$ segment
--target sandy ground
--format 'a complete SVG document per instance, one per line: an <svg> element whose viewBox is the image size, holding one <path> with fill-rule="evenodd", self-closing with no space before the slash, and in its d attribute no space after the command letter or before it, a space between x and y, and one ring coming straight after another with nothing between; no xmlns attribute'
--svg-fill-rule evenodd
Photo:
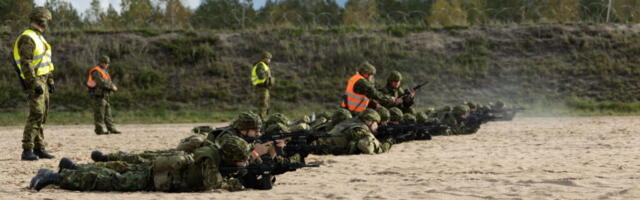
<svg viewBox="0 0 640 200"><path fill-rule="evenodd" d="M90 162L89 154L93 150L138 152L145 150L173 148L180 139L189 135L189 131L195 124L149 125L125 125L120 128L126 133L121 135L98 136L93 134L91 126L50 126L45 130L49 149L58 159L30 162L19 161L22 127L0 127L0 199L224 199L452 199L640 199L640 117L600 117L596 118L519 118L511 122L494 122L484 125L477 134L465 136L436 137L431 141L410 142L394 146L390 152L382 155L330 156L311 156L309 160L322 164L321 168L305 169L279 176L276 187L269 191L246 191L236 192L216 191L200 193L171 194L156 192L119 193L115 192L76 192L50 187L38 192L31 191L26 188L30 179L39 168L55 168L60 157L68 157L81 162Z"/></svg>

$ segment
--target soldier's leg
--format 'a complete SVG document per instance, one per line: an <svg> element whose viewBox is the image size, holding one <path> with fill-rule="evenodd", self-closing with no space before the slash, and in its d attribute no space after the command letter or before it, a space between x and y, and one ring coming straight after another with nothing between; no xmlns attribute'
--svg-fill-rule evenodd
<svg viewBox="0 0 640 200"><path fill-rule="evenodd" d="M159 156L166 155L172 155L178 152L175 150L160 150L158 151L146 151L142 153L137 154L133 154L124 152L120 152L108 154L106 154L106 161L122 161L127 163L136 164L145 163L150 162L154 160Z"/></svg>
<svg viewBox="0 0 640 200"><path fill-rule="evenodd" d="M32 92L28 98L29 113L23 133L22 146L24 150L22 158L24 160L36 160L37 158L32 152L35 146L36 137L38 137L41 135L40 130L44 116L45 106L44 95L35 96ZM26 152L29 155L25 155ZM41 144L41 139L39 139Z"/></svg>
<svg viewBox="0 0 640 200"><path fill-rule="evenodd" d="M259 87L255 89L256 93L256 104L258 108L258 115L263 119L261 120L266 120L266 119L268 115L268 100L269 96L268 89Z"/></svg>
<svg viewBox="0 0 640 200"><path fill-rule="evenodd" d="M38 126L39 126L37 133L34 138L34 149L36 150L40 150L44 151L45 147L44 134L44 125L46 122L48 114L49 106L49 93L48 88L45 88L42 97L43 98L42 117Z"/></svg>
<svg viewBox="0 0 640 200"><path fill-rule="evenodd" d="M265 118L269 115L270 107L270 91L269 89L265 89L264 96L264 109L263 114Z"/></svg>
<svg viewBox="0 0 640 200"><path fill-rule="evenodd" d="M105 97L105 101L104 112L105 110L104 118L105 122L104 120L107 130L111 133L120 133L120 131L116 129L112 116L110 101L108 97Z"/></svg>
<svg viewBox="0 0 640 200"><path fill-rule="evenodd" d="M94 105L94 115L95 133L98 134L106 134L105 130L103 126L105 119L104 120L105 114L105 102L104 98L97 97L93 97Z"/></svg>
<svg viewBox="0 0 640 200"><path fill-rule="evenodd" d="M70 190L91 191L141 191L153 189L153 178L150 169L144 170L127 171L123 173L118 173L117 171L104 167L92 165L82 165L79 169L73 170L63 169L61 173L62 179L59 184L61 188Z"/></svg>

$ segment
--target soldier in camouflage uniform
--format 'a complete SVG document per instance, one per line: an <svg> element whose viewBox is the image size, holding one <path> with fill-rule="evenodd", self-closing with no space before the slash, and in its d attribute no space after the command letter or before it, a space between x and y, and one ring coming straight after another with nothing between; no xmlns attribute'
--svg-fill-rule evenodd
<svg viewBox="0 0 640 200"><path fill-rule="evenodd" d="M107 56L101 56L98 66L93 67L89 72L89 77L86 85L89 87L89 93L93 102L95 133L99 135L110 134L120 134L121 132L117 130L113 121L110 100L111 93L118 91L117 86L113 83L107 70L110 66L110 58ZM104 128L106 125L106 132Z"/></svg>
<svg viewBox="0 0 640 200"><path fill-rule="evenodd" d="M401 97L404 93L404 89L399 85L401 85L402 77L401 73L397 71L392 71L387 78L387 81L384 87L379 89L383 94L393 97L397 98ZM405 113L410 113L412 114L416 112L412 108L414 101L415 95L415 91L409 90L410 94L408 98L403 99L402 104L384 104L382 105L388 108L397 107L401 109Z"/></svg>
<svg viewBox="0 0 640 200"><path fill-rule="evenodd" d="M390 141L385 141L382 143L375 138L374 134L377 130L380 120L380 116L374 109L366 109L356 118L346 120L335 126L329 133L333 134L333 137L326 138L322 138L314 142L317 145L327 145L329 147L315 153L320 154L332 154L336 155L355 154L377 154L386 152L390 149L391 145Z"/></svg>
<svg viewBox="0 0 640 200"><path fill-rule="evenodd" d="M357 73L351 77L347 83L347 86L345 90L345 94L341 103L341 107L351 111L354 115L365 110L367 108L376 108L380 105L398 105L402 104L402 98L396 98L385 94L379 91L375 86L373 81L376 73L376 67L367 62L364 62Z"/></svg>
<svg viewBox="0 0 640 200"><path fill-rule="evenodd" d="M469 109L467 105L458 105L460 106L455 106L451 111L445 114L444 115L442 119L441 117L441 122L450 127L451 134L457 135L464 134L470 134L469 126L465 126L465 119L468 117L469 113Z"/></svg>
<svg viewBox="0 0 640 200"><path fill-rule="evenodd" d="M353 117L352 114L348 110L343 108L340 108L334 112L331 117L329 121L323 124L321 124L312 128L313 130L323 132L328 132L331 130L338 124L345 120L349 119Z"/></svg>
<svg viewBox="0 0 640 200"><path fill-rule="evenodd" d="M380 125L383 126L387 125L390 119L390 113L388 109L384 107L380 106L381 107L376 108L376 110L380 116L381 118Z"/></svg>
<svg viewBox="0 0 640 200"><path fill-rule="evenodd" d="M22 143L23 151L21 157L22 160L38 160L38 158L50 159L54 157L45 150L44 133L44 125L47 119L49 104L49 95L55 91L53 75L54 67L52 63L51 47L44 38L43 34L48 28L48 22L52 19L51 12L45 8L41 7L35 7L30 16L31 27L23 32L16 40L13 51L14 62L16 70L19 74L22 85L28 95L29 115L24 130Z"/></svg>
<svg viewBox="0 0 640 200"><path fill-rule="evenodd" d="M243 188L238 179L225 179L219 169L225 166L242 167L247 165L251 147L242 139L236 138L230 140L221 147L210 145L199 148L192 154L184 153L158 157L153 161L148 163L132 164L121 161L79 165L67 159L61 160L59 174L49 169L40 169L37 174L31 181L30 188L38 191L50 184L59 185L62 189L85 191L153 191L176 192L187 192L206 191L216 189L238 190Z"/></svg>
<svg viewBox="0 0 640 200"><path fill-rule="evenodd" d="M256 143L255 139L261 135L260 131L262 126L262 121L260 117L256 114L252 112L243 112L233 121L231 125L226 127L220 128L220 130L211 132L207 137L207 140L219 146L221 146L229 141L233 141L234 138L239 138L244 139L247 141L254 141L254 142L250 144L254 150L251 154L251 160L255 160L267 153L273 153L273 144L269 143L264 144ZM272 157L276 157L273 154Z"/></svg>
<svg viewBox="0 0 640 200"><path fill-rule="evenodd" d="M272 58L272 54L268 52L264 52L261 61L257 62L253 67L251 76L252 84L255 87L256 105L258 108L258 113L262 120L266 120L268 114L269 108L269 91L274 83L274 79L271 74L271 71L269 67Z"/></svg>
<svg viewBox="0 0 640 200"><path fill-rule="evenodd" d="M416 116L410 113L406 113L403 115L402 124L413 124L417 123L417 121Z"/></svg>

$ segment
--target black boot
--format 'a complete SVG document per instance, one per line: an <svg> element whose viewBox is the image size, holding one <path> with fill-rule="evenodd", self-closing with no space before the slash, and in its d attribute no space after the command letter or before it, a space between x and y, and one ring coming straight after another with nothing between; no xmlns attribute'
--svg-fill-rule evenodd
<svg viewBox="0 0 640 200"><path fill-rule="evenodd" d="M31 161L38 160L37 154L36 156L33 151L34 150L28 149L24 149L21 156L21 160L27 161Z"/></svg>
<svg viewBox="0 0 640 200"><path fill-rule="evenodd" d="M37 156L41 159L51 159L55 157L55 156L52 155L47 152L46 150L42 149L35 149L34 152L35 155Z"/></svg>
<svg viewBox="0 0 640 200"><path fill-rule="evenodd" d="M44 169L44 168L39 170L36 176L32 178L29 188L34 189L38 191L50 184L58 184L62 181L62 176L58 173L56 173L49 169Z"/></svg>
<svg viewBox="0 0 640 200"><path fill-rule="evenodd" d="M114 129L109 130L109 133L112 134L121 134L122 132L114 128Z"/></svg>
<svg viewBox="0 0 640 200"><path fill-rule="evenodd" d="M108 156L99 151L96 150L91 153L91 157L94 162L107 162L109 160Z"/></svg>
<svg viewBox="0 0 640 200"><path fill-rule="evenodd" d="M70 159L65 157L66 158L62 158L59 163L59 167L60 173L63 169L67 169L74 170L79 168L79 165L74 162Z"/></svg>

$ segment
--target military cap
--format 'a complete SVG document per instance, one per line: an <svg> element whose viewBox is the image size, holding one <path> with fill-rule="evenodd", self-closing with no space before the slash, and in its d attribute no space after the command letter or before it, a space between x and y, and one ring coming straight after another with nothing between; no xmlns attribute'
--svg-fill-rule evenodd
<svg viewBox="0 0 640 200"><path fill-rule="evenodd" d="M458 105L453 108L452 113L457 116L463 115L468 113L469 111L469 107L466 105Z"/></svg>
<svg viewBox="0 0 640 200"><path fill-rule="evenodd" d="M431 107L430 107L425 110L425 114L429 115L435 112L435 108Z"/></svg>
<svg viewBox="0 0 640 200"><path fill-rule="evenodd" d="M398 122L402 121L403 117L403 113L399 108L395 107L389 109L390 117L390 121Z"/></svg>
<svg viewBox="0 0 640 200"><path fill-rule="evenodd" d="M476 109L477 107L475 103L471 102L467 102L466 105L471 109Z"/></svg>
<svg viewBox="0 0 640 200"><path fill-rule="evenodd" d="M376 74L376 70L375 66L374 66L368 62L363 62L365 63L362 63L360 68L359 71L360 74L370 74L374 75Z"/></svg>
<svg viewBox="0 0 640 200"><path fill-rule="evenodd" d="M264 57L262 58L267 58L271 59L272 58L272 54L270 52L266 51L264 51L262 55Z"/></svg>
<svg viewBox="0 0 640 200"><path fill-rule="evenodd" d="M110 62L110 58L108 56L104 55L105 56L101 56L99 60L100 64L101 63L109 64Z"/></svg>
<svg viewBox="0 0 640 200"><path fill-rule="evenodd" d="M252 112L243 112L236 118L232 124L232 127L237 129L240 130L259 129L262 125L262 121L258 115Z"/></svg>
<svg viewBox="0 0 640 200"><path fill-rule="evenodd" d="M389 110L382 106L378 106L376 109L376 110L380 116L381 117L381 121L389 121L390 117L390 113Z"/></svg>
<svg viewBox="0 0 640 200"><path fill-rule="evenodd" d="M416 121L416 116L410 113L405 113L403 116L403 122L406 123L416 123L417 119Z"/></svg>
<svg viewBox="0 0 640 200"><path fill-rule="evenodd" d="M341 109L336 110L333 114L331 118L332 121L334 122L338 122L343 121L347 119L349 119L353 117L351 113L347 110L343 108L339 108Z"/></svg>
<svg viewBox="0 0 640 200"><path fill-rule="evenodd" d="M392 71L389 75L387 79L388 82L399 81L403 80L402 79L402 76L400 72L393 70L395 71Z"/></svg>
<svg viewBox="0 0 640 200"><path fill-rule="evenodd" d="M245 140L238 137L231 137L227 140L224 141L226 142L221 145L220 149L222 153L222 159L228 162L240 162L248 160L251 151L251 147Z"/></svg>
<svg viewBox="0 0 640 200"><path fill-rule="evenodd" d="M34 7L30 15L30 20L33 22L39 22L48 21L52 20L52 15L50 11L46 8L42 7Z"/></svg>
<svg viewBox="0 0 640 200"><path fill-rule="evenodd" d="M379 123L381 119L380 115L373 109L367 109L361 113L359 117L361 120L365 120L374 121Z"/></svg>

